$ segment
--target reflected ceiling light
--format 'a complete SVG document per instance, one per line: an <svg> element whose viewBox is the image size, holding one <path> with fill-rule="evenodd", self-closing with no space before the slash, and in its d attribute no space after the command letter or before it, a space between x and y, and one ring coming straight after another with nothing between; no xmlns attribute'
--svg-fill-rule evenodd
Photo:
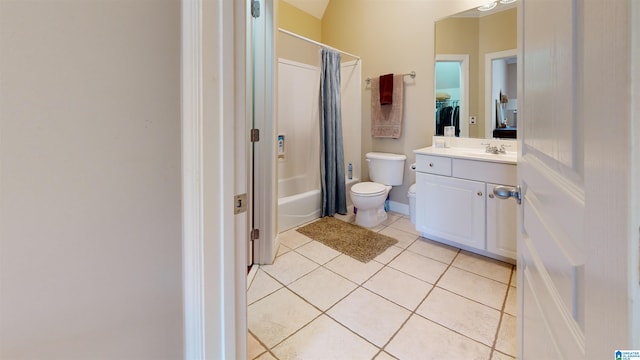
<svg viewBox="0 0 640 360"><path fill-rule="evenodd" d="M487 11L491 10L495 8L497 4L497 1L492 1L492 2L485 4L477 8L477 10L482 11Z"/></svg>
<svg viewBox="0 0 640 360"><path fill-rule="evenodd" d="M510 4L515 2L518 0L500 0L499 2L502 4Z"/></svg>

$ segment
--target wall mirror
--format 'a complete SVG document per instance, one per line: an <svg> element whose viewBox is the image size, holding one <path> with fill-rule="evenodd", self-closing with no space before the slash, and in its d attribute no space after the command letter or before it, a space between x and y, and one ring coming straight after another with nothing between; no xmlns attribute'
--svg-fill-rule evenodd
<svg viewBox="0 0 640 360"><path fill-rule="evenodd" d="M454 125L456 136L480 138L515 138L517 131L517 4L513 2L506 4L496 1L496 6L488 11L481 11L475 8L448 17L435 22L435 135L443 135L444 126Z"/></svg>

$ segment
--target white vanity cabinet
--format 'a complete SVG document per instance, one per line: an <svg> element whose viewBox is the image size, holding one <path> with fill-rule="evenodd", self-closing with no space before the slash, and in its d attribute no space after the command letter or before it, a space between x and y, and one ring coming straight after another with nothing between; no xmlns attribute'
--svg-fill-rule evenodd
<svg viewBox="0 0 640 360"><path fill-rule="evenodd" d="M493 195L494 186L504 185L515 186L517 178L515 163L509 163L422 154L416 153L416 229L426 237L487 255L515 260L516 254L517 205L514 199L501 200Z"/></svg>

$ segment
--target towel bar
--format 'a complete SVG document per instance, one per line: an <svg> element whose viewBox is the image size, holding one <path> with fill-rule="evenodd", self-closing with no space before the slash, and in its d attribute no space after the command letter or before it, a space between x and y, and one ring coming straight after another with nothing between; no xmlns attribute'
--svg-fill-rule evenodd
<svg viewBox="0 0 640 360"><path fill-rule="evenodd" d="M412 79L416 77L416 73L415 71L411 71L410 73L401 74L404 76L410 76ZM369 77L364 80L368 83L366 84L369 84L371 80L371 78Z"/></svg>

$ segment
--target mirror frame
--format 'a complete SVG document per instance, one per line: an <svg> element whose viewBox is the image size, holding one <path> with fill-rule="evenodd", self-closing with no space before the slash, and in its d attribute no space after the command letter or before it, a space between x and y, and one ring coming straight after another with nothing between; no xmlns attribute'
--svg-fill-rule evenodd
<svg viewBox="0 0 640 360"><path fill-rule="evenodd" d="M493 117L494 107L495 106L492 97L493 75L492 68L493 60L515 57L517 58L518 54L518 48L485 54L485 100L484 98L485 106L485 134L484 138L489 139L493 138L493 130L495 129ZM519 67L519 62L517 59L516 62ZM491 79L488 82L487 79Z"/></svg>

